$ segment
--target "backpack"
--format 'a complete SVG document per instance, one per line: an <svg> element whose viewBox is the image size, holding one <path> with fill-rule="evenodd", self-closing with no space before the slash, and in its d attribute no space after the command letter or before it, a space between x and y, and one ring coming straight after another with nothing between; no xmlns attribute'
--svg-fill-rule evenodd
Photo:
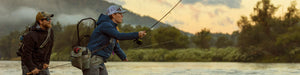
<svg viewBox="0 0 300 75"><path fill-rule="evenodd" d="M26 36L31 30L32 32L31 27L26 28L24 31L23 31L19 37L19 46L17 52L16 51L17 56L22 56L23 50L22 49L24 46L23 42L24 38L25 34Z"/></svg>
<svg viewBox="0 0 300 75"><path fill-rule="evenodd" d="M72 50L70 55L71 55L70 57L72 66L76 67L77 68L82 70L87 69L89 69L91 63L92 64L98 64L101 62L93 61L90 60L96 60L94 59L92 59L92 54L103 49L107 47L110 43L109 43L104 46L103 46L99 49L95 50L91 52L87 47L85 47L87 43L83 41L87 41L82 39L88 38L89 41L89 38L90 34L85 34L87 35L78 36L80 35L79 32L80 28L79 30L79 25L83 25L81 23L84 21L93 21L94 27L93 25L94 29L98 24L96 24L96 20L92 18L85 18L81 20L77 23L77 31L76 35L77 39L76 45L75 43L72 48L74 49ZM95 59L97 60L101 60L102 59Z"/></svg>
<svg viewBox="0 0 300 75"><path fill-rule="evenodd" d="M34 26L31 26L25 29L26 30L22 33L21 34L19 38L20 42L19 40L19 47L17 53L16 51L17 56L21 56L21 58L23 54L24 40L23 42L24 38L24 35L25 37L28 33L34 31L31 29L37 25L32 25ZM42 48L46 45L51 34L51 29L48 29L48 33L46 38L43 43L38 47L41 48Z"/></svg>

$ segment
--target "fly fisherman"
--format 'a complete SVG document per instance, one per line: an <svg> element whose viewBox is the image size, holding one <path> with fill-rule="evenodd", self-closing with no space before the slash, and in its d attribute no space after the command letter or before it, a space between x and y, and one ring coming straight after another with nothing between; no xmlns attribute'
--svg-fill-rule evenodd
<svg viewBox="0 0 300 75"><path fill-rule="evenodd" d="M88 48L91 52L99 49L102 49L92 54L90 68L88 69L83 70L83 75L108 75L107 70L104 63L109 58L113 51L114 52L119 56L119 58L123 61L128 61L125 54L119 45L118 40L131 40L141 38L145 36L147 32L143 31L128 33L119 33L117 25L121 23L122 23L123 15L121 14L125 13L125 9L124 11L120 6L113 5L109 7L106 12L106 15L102 14L99 16L97 24L99 24L98 25L93 32L90 38L90 42L88 44Z"/></svg>
<svg viewBox="0 0 300 75"><path fill-rule="evenodd" d="M49 62L54 40L53 30L51 28L51 17L53 17L53 14L47 14L44 12L38 12L36 16L36 20L35 24L31 27L29 32L25 35L24 35L22 43L23 43L22 48L21 46L22 53L21 53L22 75L26 75L26 73L36 75L50 75L48 68Z"/></svg>

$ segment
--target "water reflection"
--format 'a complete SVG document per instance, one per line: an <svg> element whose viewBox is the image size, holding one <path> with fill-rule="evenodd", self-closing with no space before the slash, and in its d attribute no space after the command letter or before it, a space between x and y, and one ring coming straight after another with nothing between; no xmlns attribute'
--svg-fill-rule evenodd
<svg viewBox="0 0 300 75"><path fill-rule="evenodd" d="M106 64L107 68L110 75L299 75L300 73L300 63L248 63L226 62L109 62L107 63ZM0 61L0 74L3 75L21 75L20 61ZM52 68L50 69L51 75L82 75L80 70L73 67L69 64L63 66ZM50 63L50 67L51 67L68 63L70 63L66 61L53 61Z"/></svg>

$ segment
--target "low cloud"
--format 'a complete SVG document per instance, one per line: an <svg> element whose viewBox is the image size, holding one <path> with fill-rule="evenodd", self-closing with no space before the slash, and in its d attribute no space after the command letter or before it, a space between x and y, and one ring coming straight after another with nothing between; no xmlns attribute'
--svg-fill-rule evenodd
<svg viewBox="0 0 300 75"><path fill-rule="evenodd" d="M88 17L84 15L75 14L73 15L67 14L59 14L58 16L57 14L53 21L55 22L55 25L58 20L62 25L64 25L77 24L77 22L84 18Z"/></svg>
<svg viewBox="0 0 300 75"><path fill-rule="evenodd" d="M4 15L3 14L1 18L0 16L1 21L0 19L1 24L8 24L12 25L25 26L30 25L35 22L35 17L37 13L38 12L42 10L33 9L35 8L25 7L21 7L13 11L8 14ZM57 20L58 21L63 25L75 24L80 20L87 17L92 17L85 14L65 14L61 13L59 14L55 14L52 20L52 22L56 24ZM7 11L7 9L0 8L0 11ZM86 11L88 11L88 9L87 9L82 13L90 13ZM94 19L97 16L93 16ZM0 12L1 14L4 12ZM52 12L47 12L50 13Z"/></svg>
<svg viewBox="0 0 300 75"><path fill-rule="evenodd" d="M26 25L27 24L31 24L35 21L35 17L38 11L36 9L28 7L21 7L9 13L5 12L3 12L1 11L5 11L9 10L4 8L0 9L1 12L0 13L2 16L1 18L0 16L1 21L0 19L1 24L9 24L13 25L22 24ZM4 14L6 15L3 15Z"/></svg>
<svg viewBox="0 0 300 75"><path fill-rule="evenodd" d="M223 5L227 6L231 8L240 8L241 6L241 0L183 0L183 2L181 3L186 4L194 4L198 2L199 2L205 5Z"/></svg>
<svg viewBox="0 0 300 75"><path fill-rule="evenodd" d="M119 5L123 5L127 3L126 2L121 0L104 0L112 3L115 3Z"/></svg>

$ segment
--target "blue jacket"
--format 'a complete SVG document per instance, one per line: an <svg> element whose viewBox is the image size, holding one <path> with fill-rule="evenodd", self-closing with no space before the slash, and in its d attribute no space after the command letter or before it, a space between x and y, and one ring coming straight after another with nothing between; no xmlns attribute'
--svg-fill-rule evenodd
<svg viewBox="0 0 300 75"><path fill-rule="evenodd" d="M98 19L97 25L98 23L98 25L94 30L90 38L90 40L87 47L92 51L99 49L103 46L109 43L108 47L107 47L102 50L98 51L92 55L97 55L101 56L105 59L108 59L113 51L118 55L121 60L122 60L126 59L126 55L122 49L120 48L119 43L116 42L116 40L129 40L138 38L138 32L126 33L121 33L116 29L117 25L117 24L112 21L109 17L109 16L101 14Z"/></svg>

